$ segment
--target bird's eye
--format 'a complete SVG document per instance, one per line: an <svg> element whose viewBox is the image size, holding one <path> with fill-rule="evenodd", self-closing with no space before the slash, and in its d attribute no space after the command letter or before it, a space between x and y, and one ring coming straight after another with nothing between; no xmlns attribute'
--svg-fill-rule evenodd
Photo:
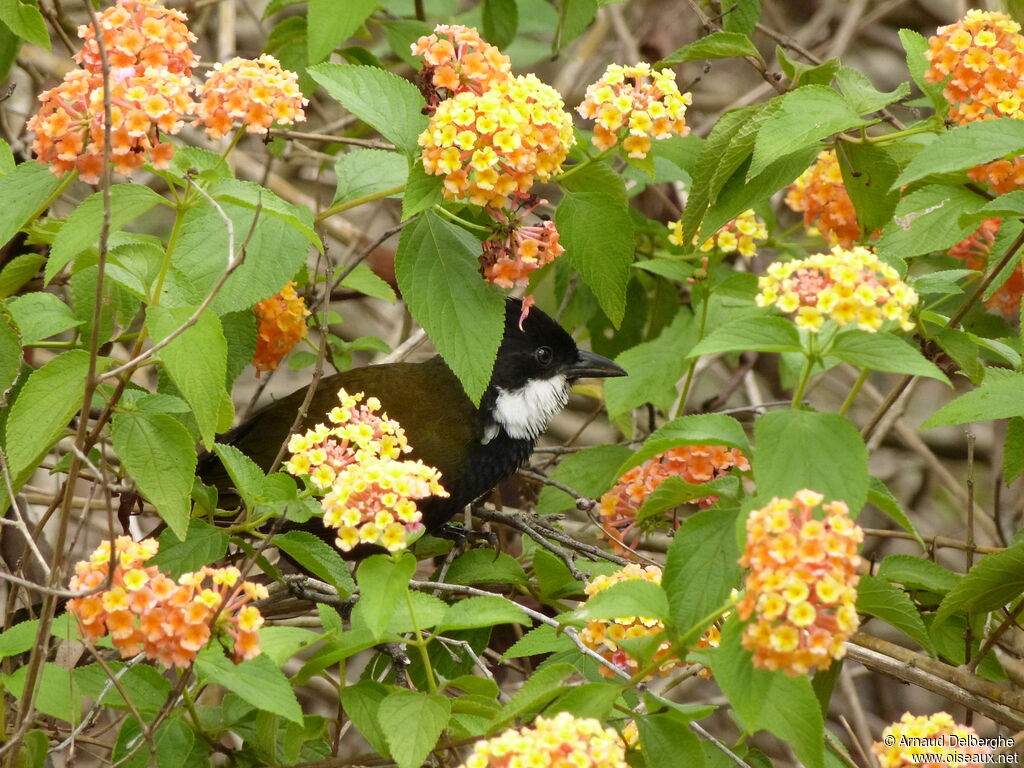
<svg viewBox="0 0 1024 768"><path fill-rule="evenodd" d="M542 366L547 367L553 360L553 352L551 348L546 346L541 346L535 352L535 360Z"/></svg>

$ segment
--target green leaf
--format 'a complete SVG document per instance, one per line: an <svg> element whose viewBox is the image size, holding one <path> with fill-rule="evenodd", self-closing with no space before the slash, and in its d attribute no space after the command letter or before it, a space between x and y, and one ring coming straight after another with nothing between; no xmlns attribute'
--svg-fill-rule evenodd
<svg viewBox="0 0 1024 768"><path fill-rule="evenodd" d="M219 318L208 309L200 315L196 323L177 336L158 352L157 356L175 385L192 408L204 446L212 448L225 392L227 357L227 343ZM147 311L147 326L155 343L170 335L186 322L194 312L194 308L182 307L171 309L152 305Z"/></svg>
<svg viewBox="0 0 1024 768"><path fill-rule="evenodd" d="M518 718L528 719L528 715L536 712L547 703L555 698L561 693L560 684L571 675L577 673L576 666L566 663L554 663L535 671L521 686L511 699L494 718L491 725L491 731L497 730Z"/></svg>
<svg viewBox="0 0 1024 768"><path fill-rule="evenodd" d="M415 570L416 560L411 554L407 553L396 562L383 555L374 555L366 559L359 567L356 573L356 579L359 586L360 598L353 612L352 622L353 628L363 626L377 639L382 637L394 610L394 606L404 599L410 579Z"/></svg>
<svg viewBox="0 0 1024 768"><path fill-rule="evenodd" d="M36 729L28 732L24 737L15 762L16 768L45 768L50 749L49 739L45 731Z"/></svg>
<svg viewBox="0 0 1024 768"><path fill-rule="evenodd" d="M1024 590L1024 543L1018 543L1000 552L983 556L945 597L940 605L932 625L933 630L955 613L965 612L973 615L993 611L1019 598Z"/></svg>
<svg viewBox="0 0 1024 768"><path fill-rule="evenodd" d="M660 515L666 511L684 504L719 494L731 497L737 496L740 488L739 477L723 476L705 483L690 484L678 476L669 476L652 492L648 495L636 515L637 522L641 524Z"/></svg>
<svg viewBox="0 0 1024 768"><path fill-rule="evenodd" d="M502 597L478 596L458 601L449 607L441 622L439 631L448 631L515 623L530 626L531 620L511 601Z"/></svg>
<svg viewBox="0 0 1024 768"><path fill-rule="evenodd" d="M760 0L736 0L725 12L722 19L722 23L725 30L731 32L737 32L749 35L755 30L761 15L761 7Z"/></svg>
<svg viewBox="0 0 1024 768"><path fill-rule="evenodd" d="M865 613L883 620L908 635L932 655L936 652L930 636L915 606L905 592L878 578L868 575L862 575L858 584L856 607L858 612Z"/></svg>
<svg viewBox="0 0 1024 768"><path fill-rule="evenodd" d="M679 283L685 282L693 275L694 269L692 263L676 259L657 258L634 262L631 268L643 270Z"/></svg>
<svg viewBox="0 0 1024 768"><path fill-rule="evenodd" d="M805 146L814 144L836 133L868 123L839 94L827 87L818 85L806 85L782 97L780 108L764 121L758 132L748 176L753 178L778 158L800 149Z"/></svg>
<svg viewBox="0 0 1024 768"><path fill-rule="evenodd" d="M688 367L686 354L696 339L697 332L692 313L688 308L682 308L676 315L672 323L663 330L657 339L639 344L616 356L616 362L626 370L629 376L610 379L604 385L605 401L609 416L613 419L645 403L653 403L660 411L667 412L678 396L676 386Z"/></svg>
<svg viewBox="0 0 1024 768"><path fill-rule="evenodd" d="M161 571L176 579L183 573L193 572L222 558L227 553L228 536L225 531L203 520L193 519L188 522L187 532L183 540L178 540L171 529L161 533L159 538L160 550L146 565L160 565Z"/></svg>
<svg viewBox="0 0 1024 768"><path fill-rule="evenodd" d="M759 60L763 60L759 51L744 33L735 31L716 31L694 42L682 47L665 57L654 66L658 68L673 67L688 61L737 57L753 57Z"/></svg>
<svg viewBox="0 0 1024 768"><path fill-rule="evenodd" d="M214 446L214 452L220 460L228 474L235 488L247 506L254 507L261 499L265 476L261 468L251 459L234 446L217 442Z"/></svg>
<svg viewBox="0 0 1024 768"><path fill-rule="evenodd" d="M880 564L876 574L878 579L901 584L908 589L919 589L944 594L957 587L962 579L960 574L952 572L932 561L908 555L896 554L885 557Z"/></svg>
<svg viewBox="0 0 1024 768"><path fill-rule="evenodd" d="M1024 473L1024 418L1014 417L1008 421L1004 443L1002 472L1004 483L1010 484ZM0 391L2 391L2 380L0 380Z"/></svg>
<svg viewBox="0 0 1024 768"><path fill-rule="evenodd" d="M158 726L153 736L156 749L155 757L158 768L185 768L187 761L195 743L195 735L191 728L179 717L173 717L166 720Z"/></svg>
<svg viewBox="0 0 1024 768"><path fill-rule="evenodd" d="M495 553L479 549L466 551L456 558L449 567L446 576L446 581L455 584L504 583L517 584L527 584L529 581L520 563L510 556L502 552Z"/></svg>
<svg viewBox="0 0 1024 768"><path fill-rule="evenodd" d="M375 273L366 264L358 264L351 272L342 279L340 285L344 287L393 304L396 300L396 296L392 287Z"/></svg>
<svg viewBox="0 0 1024 768"><path fill-rule="evenodd" d="M210 190L211 197L221 202L229 202L242 207L259 211L260 216L267 216L280 220L302 235L323 254L323 245L314 229L312 214L308 208L290 204L266 188L256 183L233 179L224 179Z"/></svg>
<svg viewBox="0 0 1024 768"><path fill-rule="evenodd" d="M723 604L733 588L737 587L742 577L742 571L737 563L740 555L736 534L737 511L705 510L688 517L673 538L668 553L661 586L667 594L671 619L678 633L688 632L701 620Z"/></svg>
<svg viewBox="0 0 1024 768"><path fill-rule="evenodd" d="M835 77L837 85L854 111L861 115L873 113L909 95L910 88L908 83L902 83L891 92L879 92L865 75L857 70L842 66L837 72Z"/></svg>
<svg viewBox="0 0 1024 768"><path fill-rule="evenodd" d="M512 42L515 38L519 22L517 0L483 0L482 9L482 16L483 36L492 45L503 48Z"/></svg>
<svg viewBox="0 0 1024 768"><path fill-rule="evenodd" d="M927 550L927 546L909 517L902 507L900 503L882 481L872 476L870 482L867 498L868 502L874 505L906 531L912 535L923 550Z"/></svg>
<svg viewBox="0 0 1024 768"><path fill-rule="evenodd" d="M616 196L597 192L566 192L556 211L556 224L572 264L588 287L593 291L603 311L617 328L625 313L626 288L635 247L632 221L627 208Z"/></svg>
<svg viewBox="0 0 1024 768"><path fill-rule="evenodd" d="M143 717L150 721L159 712L171 691L170 683L153 667L146 665L139 665L125 669L121 662L107 661L107 667L117 675L122 689L127 693L132 704ZM91 664L74 669L74 679L82 693L98 703L128 712L129 706L116 687L109 685L110 678L106 670L100 664ZM106 688L106 694L101 696Z"/></svg>
<svg viewBox="0 0 1024 768"><path fill-rule="evenodd" d="M976 226L962 226L957 222L964 213L972 213L986 203L984 198L965 188L941 185L930 185L916 191L901 199L897 205L893 221L885 227L876 247L882 259L903 260L922 254L947 249L972 233Z"/></svg>
<svg viewBox="0 0 1024 768"><path fill-rule="evenodd" d="M703 749L696 735L688 728L680 724L677 719L669 714L645 715L636 719L639 732L640 743L647 765L662 768L703 768L705 763Z"/></svg>
<svg viewBox="0 0 1024 768"><path fill-rule="evenodd" d="M382 703L390 694L387 688L380 683L364 679L353 685L346 685L341 689L340 696L345 712L360 733L375 751L384 757L390 756L385 732L379 724L377 715Z"/></svg>
<svg viewBox="0 0 1024 768"><path fill-rule="evenodd" d="M45 283L49 283L62 269L85 249L98 247L104 216L103 196L100 191L89 196L67 217L54 239L45 271ZM166 202L163 198L144 184L116 184L110 190L111 204L110 233L118 232L129 222L149 211L157 204ZM0 180L1 187L13 173Z"/></svg>
<svg viewBox="0 0 1024 768"><path fill-rule="evenodd" d="M35 292L22 295L8 301L7 305L21 333L22 343L28 345L51 337L81 324L68 306L55 295L43 292Z"/></svg>
<svg viewBox="0 0 1024 768"><path fill-rule="evenodd" d="M594 682L571 687L547 709L545 714L549 715L564 711L569 712L578 717L583 718L604 719L609 717L616 702L622 694L622 689L618 684L609 682L601 683Z"/></svg>
<svg viewBox="0 0 1024 768"><path fill-rule="evenodd" d="M38 273L39 268L46 260L45 256L35 253L26 253L12 258L0 271L0 298L5 298L15 293Z"/></svg>
<svg viewBox="0 0 1024 768"><path fill-rule="evenodd" d="M309 73L317 83L323 86L331 97L338 101L350 112L371 126L408 156L415 157L419 155L418 137L427 126L427 118L421 113L426 104L418 89L411 83L387 71L373 67L323 63L310 68Z"/></svg>
<svg viewBox="0 0 1024 768"><path fill-rule="evenodd" d="M504 329L504 302L500 293L481 279L477 260L480 250L478 241L465 231L429 211L403 230L396 256L395 270L399 287L412 315L423 327L448 365L460 380L466 393L477 404L489 382L491 372Z"/></svg>
<svg viewBox="0 0 1024 768"><path fill-rule="evenodd" d="M235 664L225 656L222 648L215 643L206 645L196 657L194 669L200 684L217 684L236 694L245 701L260 710L278 715L290 721L302 723L303 714L288 679L268 656L260 655L252 659Z"/></svg>
<svg viewBox="0 0 1024 768"><path fill-rule="evenodd" d="M908 29L900 29L898 33L902 45L906 53L906 61L908 70L915 83L928 98L939 115L945 114L948 110L948 103L943 95L943 83L929 83L924 76L930 65L925 55L929 48L928 40L919 33Z"/></svg>
<svg viewBox="0 0 1024 768"><path fill-rule="evenodd" d="M1024 416L1024 374L1016 373L1000 376L992 375L996 369L988 369L988 374L980 386L962 395L938 410L921 425L922 429Z"/></svg>
<svg viewBox="0 0 1024 768"><path fill-rule="evenodd" d="M17 492L65 430L72 417L80 409L89 365L89 354L82 350L70 350L59 355L31 373L10 408L6 426L5 449L14 492ZM0 485L0 507L6 503L6 490ZM107 367L105 360L102 369Z"/></svg>
<svg viewBox="0 0 1024 768"><path fill-rule="evenodd" d="M39 47L50 50L50 40L45 21L38 8L31 4L23 3L18 0L0 0L0 20L17 36Z"/></svg>
<svg viewBox="0 0 1024 768"><path fill-rule="evenodd" d="M831 83L840 67L840 61L837 57L833 57L817 65L812 65L790 58L785 48L781 45L776 45L775 52L783 73L791 80L792 88L813 84L827 86Z"/></svg>
<svg viewBox="0 0 1024 768"><path fill-rule="evenodd" d="M899 373L932 378L952 386L945 374L913 347L895 336L885 332L873 333L855 329L851 329L838 334L829 354L862 369Z"/></svg>
<svg viewBox="0 0 1024 768"><path fill-rule="evenodd" d="M883 148L868 144L856 144L849 142L838 142L837 152L844 185L856 210L858 222L864 235L869 236L889 222L899 201L899 192L890 188L899 173L899 167L892 155Z"/></svg>
<svg viewBox="0 0 1024 768"><path fill-rule="evenodd" d="M26 161L0 178L0 244L6 245L15 234L25 226L44 205L61 184L61 180L54 176L45 165L32 161ZM9 3L17 0L3 0Z"/></svg>
<svg viewBox="0 0 1024 768"><path fill-rule="evenodd" d="M315 576L334 587L343 599L355 592L355 586L347 566L337 550L312 533L299 530L293 530L274 536L272 543Z"/></svg>
<svg viewBox="0 0 1024 768"><path fill-rule="evenodd" d="M590 446L567 456L560 462L550 477L554 480L571 488L583 496L595 498L607 491L620 476L619 469L623 463L631 454L628 447L614 445ZM574 508L575 500L563 491L552 486L545 486L541 491L535 512L540 515L552 514Z"/></svg>
<svg viewBox="0 0 1024 768"><path fill-rule="evenodd" d="M737 319L715 330L708 336L696 344L689 352L688 357L698 357L702 355L738 351L789 352L798 352L802 349L799 333L792 321L778 317L756 316Z"/></svg>
<svg viewBox="0 0 1024 768"><path fill-rule="evenodd" d="M1024 127L1019 120L1007 117L987 120L956 126L941 135L915 155L894 183L894 187L901 187L933 175L964 170L1009 155L1018 154L1024 150Z"/></svg>
<svg viewBox="0 0 1024 768"><path fill-rule="evenodd" d="M767 500L773 497L791 497L797 490L810 489L825 495L825 501L841 500L847 503L852 515L858 514L866 501L869 482L867 466L868 454L859 432L849 420L835 414L791 410L770 412L758 419L755 425L755 454L752 463L759 499ZM824 461L822 452L827 446L828 460Z"/></svg>
<svg viewBox="0 0 1024 768"><path fill-rule="evenodd" d="M0 634L0 659L27 652L35 645L39 621L35 619L16 624Z"/></svg>
<svg viewBox="0 0 1024 768"><path fill-rule="evenodd" d="M400 153L374 149L360 148L339 155L335 163L335 171L337 178L337 186L332 205L353 200L378 193L405 184L409 175L409 160Z"/></svg>
<svg viewBox="0 0 1024 768"><path fill-rule="evenodd" d="M334 0L309 0L307 7L307 32L308 60L310 64L316 64L327 58L332 51L356 32L378 5L378 0L349 0L339 3Z"/></svg>
<svg viewBox="0 0 1024 768"><path fill-rule="evenodd" d="M408 179L402 200L402 222L421 212L443 202L443 177L439 175L427 174L419 160L414 160L408 173Z"/></svg>
<svg viewBox="0 0 1024 768"><path fill-rule="evenodd" d="M521 658L528 656L547 654L577 648L570 638L549 625L540 625L525 634L505 652L503 659Z"/></svg>
<svg viewBox="0 0 1024 768"><path fill-rule="evenodd" d="M80 721L82 705L80 692L75 684L73 676L64 668L55 663L45 662L42 666L41 677L37 680L35 706L40 713L74 724ZM20 699L24 692L25 680L28 670L28 664L15 669L12 674L3 676L3 686L14 697Z"/></svg>
<svg viewBox="0 0 1024 768"><path fill-rule="evenodd" d="M963 289L959 283L966 277L975 277L979 274L976 270L964 269L947 269L921 275L911 280L911 287L920 295L956 295L964 293Z"/></svg>
<svg viewBox="0 0 1024 768"><path fill-rule="evenodd" d="M450 700L442 696L407 690L396 690L391 692L380 702L377 717L392 757L398 764L399 768L419 768L435 746L447 723L451 710Z"/></svg>
<svg viewBox="0 0 1024 768"><path fill-rule="evenodd" d="M587 621L597 619L616 619L636 616L666 621L669 617L669 608L665 592L658 584L644 579L630 579L615 584L594 594L580 607L574 612L576 616Z"/></svg>
<svg viewBox="0 0 1024 768"><path fill-rule="evenodd" d="M801 764L810 768L824 768L824 730L821 709L807 676L791 677L780 671L772 672L755 668L752 662L752 654L741 646L742 625L734 618L725 623L720 647L700 654L708 659L714 678L747 731L767 730L788 743L793 749Z"/></svg>
<svg viewBox="0 0 1024 768"><path fill-rule="evenodd" d="M552 55L558 55L560 47L575 39L593 22L598 9L598 0L561 0L558 21L558 27L552 47Z"/></svg>
<svg viewBox="0 0 1024 768"><path fill-rule="evenodd" d="M324 639L324 635L304 628L285 626L264 626L259 631L261 652L269 657L280 668L300 650Z"/></svg>
<svg viewBox="0 0 1024 768"><path fill-rule="evenodd" d="M7 394L19 377L23 357L19 330L4 303L0 301L0 408L5 408L7 404Z"/></svg>
<svg viewBox="0 0 1024 768"><path fill-rule="evenodd" d="M180 422L168 415L126 412L114 414L111 431L114 449L126 472L135 482L141 492L156 508L158 513L180 541L185 541L189 527L190 505L189 498L196 466L196 454L191 436Z"/></svg>
<svg viewBox="0 0 1024 768"><path fill-rule="evenodd" d="M749 456L750 446L741 424L730 416L716 414L699 414L680 417L664 425L649 436L642 447L624 464L620 467L618 476L652 457L676 447L687 445L723 445L739 449Z"/></svg>

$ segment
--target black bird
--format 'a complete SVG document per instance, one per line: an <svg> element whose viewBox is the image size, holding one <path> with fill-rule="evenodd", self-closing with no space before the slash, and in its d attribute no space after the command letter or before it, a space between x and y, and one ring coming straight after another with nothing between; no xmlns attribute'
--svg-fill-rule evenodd
<svg viewBox="0 0 1024 768"><path fill-rule="evenodd" d="M607 358L581 349L559 324L534 306L521 322L522 302L516 298L506 300L504 333L489 384L477 408L439 355L421 363L395 363L354 369L321 379L299 432L324 421L325 414L336 404L338 389L378 397L385 412L402 425L413 450L408 456L438 468L448 497L430 497L418 502L427 532L441 532L453 516L517 471L531 455L536 440L568 400L571 382L584 377L617 377L627 372ZM265 407L222 439L245 453L267 471L288 433L305 397L308 386ZM230 490L231 480L215 455L207 455L199 462L198 474L205 483L217 486L222 493Z"/></svg>

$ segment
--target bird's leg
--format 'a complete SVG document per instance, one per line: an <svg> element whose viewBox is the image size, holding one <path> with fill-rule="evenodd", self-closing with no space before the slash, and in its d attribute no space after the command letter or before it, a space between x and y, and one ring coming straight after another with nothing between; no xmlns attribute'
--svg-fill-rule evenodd
<svg viewBox="0 0 1024 768"><path fill-rule="evenodd" d="M496 534L490 531L477 531L449 523L445 523L431 533L436 537L454 541L457 543L481 541L487 541L494 550L499 550L499 542Z"/></svg>

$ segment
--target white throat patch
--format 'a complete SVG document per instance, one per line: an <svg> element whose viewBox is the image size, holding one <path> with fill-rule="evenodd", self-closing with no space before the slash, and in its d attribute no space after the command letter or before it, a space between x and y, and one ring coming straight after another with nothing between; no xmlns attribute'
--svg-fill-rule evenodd
<svg viewBox="0 0 1024 768"><path fill-rule="evenodd" d="M548 379L533 380L516 390L498 389L493 415L495 422L503 428L509 436L515 439L535 439L546 429L550 421L568 403L570 386L565 376L558 375Z"/></svg>

